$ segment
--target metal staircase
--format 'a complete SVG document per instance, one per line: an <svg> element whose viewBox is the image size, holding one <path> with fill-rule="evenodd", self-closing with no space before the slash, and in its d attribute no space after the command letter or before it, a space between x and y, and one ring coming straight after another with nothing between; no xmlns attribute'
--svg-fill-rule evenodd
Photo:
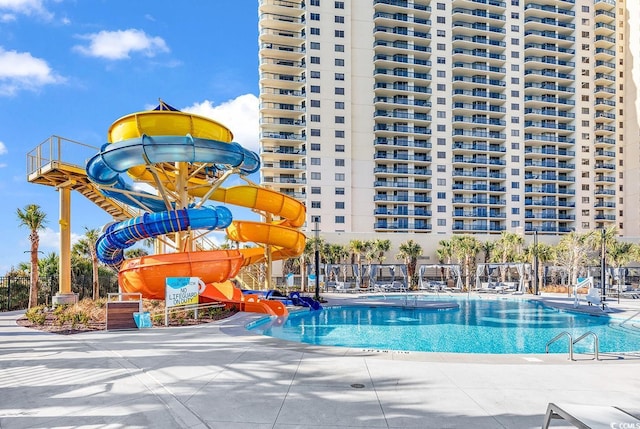
<svg viewBox="0 0 640 429"><path fill-rule="evenodd" d="M51 136L27 154L27 180L32 183L40 184L58 188L67 187L78 192L112 216L114 220L119 221L140 215L140 212L102 194L98 188L87 177L84 167L86 159L98 152L99 148L57 136Z"/></svg>

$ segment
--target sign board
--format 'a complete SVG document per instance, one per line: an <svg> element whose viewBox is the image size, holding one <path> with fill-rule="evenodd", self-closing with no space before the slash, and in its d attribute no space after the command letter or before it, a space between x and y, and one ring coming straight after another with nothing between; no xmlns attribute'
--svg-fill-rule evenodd
<svg viewBox="0 0 640 429"><path fill-rule="evenodd" d="M197 277L166 277L165 304L166 308L177 306L190 305L197 305L199 302L199 292L201 280Z"/></svg>

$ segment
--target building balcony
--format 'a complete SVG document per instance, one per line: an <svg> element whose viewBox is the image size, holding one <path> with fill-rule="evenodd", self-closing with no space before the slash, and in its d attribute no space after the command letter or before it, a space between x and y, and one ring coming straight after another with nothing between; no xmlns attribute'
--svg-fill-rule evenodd
<svg viewBox="0 0 640 429"><path fill-rule="evenodd" d="M408 8L417 16L428 16L431 11L431 7L426 5L410 2L406 0L374 0L373 3L376 11L402 12L406 13Z"/></svg>
<svg viewBox="0 0 640 429"><path fill-rule="evenodd" d="M488 151L489 152L505 153L507 149L503 146L498 144L472 143L466 143L458 141L453 142L452 150L454 154L465 153L471 153Z"/></svg>
<svg viewBox="0 0 640 429"><path fill-rule="evenodd" d="M387 188L396 189L431 189L432 187L431 183L424 181L397 181L397 182L382 180L376 180L373 185L376 190Z"/></svg>
<svg viewBox="0 0 640 429"><path fill-rule="evenodd" d="M506 48L506 43L501 40L489 38L485 36L469 36L462 34L457 34L453 36L452 43L453 48L462 48L473 49L479 46L497 48Z"/></svg>
<svg viewBox="0 0 640 429"><path fill-rule="evenodd" d="M379 194L374 196L374 202L387 202L396 203L400 202L417 203L431 203L433 199L429 196L425 195L415 195L411 196L407 195L393 195Z"/></svg>
<svg viewBox="0 0 640 429"><path fill-rule="evenodd" d="M430 231L432 228L431 224L424 222L406 222L398 221L392 222L384 220L375 221L374 228L377 232L389 231L392 232L396 232L401 230L410 232L413 231L417 232L424 231Z"/></svg>

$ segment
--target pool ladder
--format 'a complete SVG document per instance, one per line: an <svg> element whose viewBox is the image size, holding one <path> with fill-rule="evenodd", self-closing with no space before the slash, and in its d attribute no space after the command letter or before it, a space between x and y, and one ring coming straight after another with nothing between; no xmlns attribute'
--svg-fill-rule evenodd
<svg viewBox="0 0 640 429"><path fill-rule="evenodd" d="M574 354L573 349L574 345L589 336L592 336L594 339L594 359L599 361L599 339L597 335L593 332L589 331L574 340L570 333L566 331L563 331L552 339L546 344L545 353L549 353L549 349L550 345L557 341L565 336L569 338L569 359L573 361L574 360Z"/></svg>

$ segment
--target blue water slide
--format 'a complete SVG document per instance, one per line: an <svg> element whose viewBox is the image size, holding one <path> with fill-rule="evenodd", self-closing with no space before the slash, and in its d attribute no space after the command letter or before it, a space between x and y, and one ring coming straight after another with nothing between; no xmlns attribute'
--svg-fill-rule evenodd
<svg viewBox="0 0 640 429"><path fill-rule="evenodd" d="M90 180L100 185L107 186L129 192L134 190L132 185L124 181L121 175L126 172L129 168L147 163L180 162L192 162L216 164L220 168L227 166L239 168L241 173L246 175L251 174L259 170L260 162L258 155L234 142L229 143L215 140L196 138L189 136L149 136L145 135L141 137L103 145L102 150L87 161L86 172ZM136 198L132 198L124 193L116 191L103 191L104 194L125 203L145 210L158 211L166 210L166 206L162 200L150 193L135 190Z"/></svg>
<svg viewBox="0 0 640 429"><path fill-rule="evenodd" d="M145 214L128 220L108 225L96 242L97 255L100 261L108 265L117 266L124 260L123 251L138 241L166 234L189 229L223 229L230 225L232 218L230 210L223 206L207 206L199 208L192 208Z"/></svg>

